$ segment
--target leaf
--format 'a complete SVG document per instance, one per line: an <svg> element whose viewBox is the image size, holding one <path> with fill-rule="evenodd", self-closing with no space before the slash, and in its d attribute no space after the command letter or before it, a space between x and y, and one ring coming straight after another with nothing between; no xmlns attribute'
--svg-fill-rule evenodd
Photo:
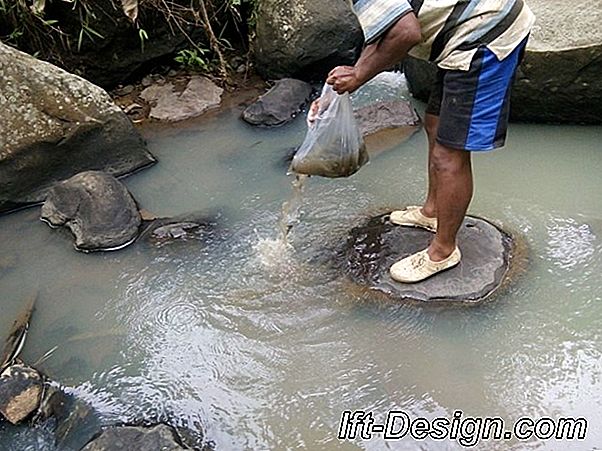
<svg viewBox="0 0 602 451"><path fill-rule="evenodd" d="M47 0L34 0L31 9L34 14L39 16L43 15L45 7L46 1Z"/></svg>
<svg viewBox="0 0 602 451"><path fill-rule="evenodd" d="M138 16L138 0L121 0L122 7L123 11L125 14L130 20L133 24L135 22Z"/></svg>

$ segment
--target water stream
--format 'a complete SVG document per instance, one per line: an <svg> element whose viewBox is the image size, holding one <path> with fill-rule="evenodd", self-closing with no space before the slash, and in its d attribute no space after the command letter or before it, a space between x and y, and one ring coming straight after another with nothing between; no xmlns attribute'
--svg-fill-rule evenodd
<svg viewBox="0 0 602 451"><path fill-rule="evenodd" d="M291 199L291 182L284 159L287 150L301 143L305 132L304 118L277 130L254 129L238 120L240 109L234 108L205 119L175 127L146 126L144 133L159 164L124 181L142 207L162 217L200 211L217 224L215 230L204 240L154 247L143 242L116 253L85 255L74 251L68 231L52 230L40 221L35 208L0 218L0 334L5 335L25 299L38 291L38 306L23 357L32 363L56 346L56 351L41 365L44 371L96 406L106 422L157 419L194 428L202 426L220 450L239 449L418 449L410 440L387 444L380 439L342 443L335 438L343 410L374 410L384 416L389 409L402 409L414 416L450 415L459 408L469 415L498 415L510 421L522 416L586 416L591 426L585 443L482 443L478 449L591 449L602 446L602 277L602 127L512 125L506 149L475 157L476 191L471 212L494 220L525 239L530 257L524 275L493 301L477 308L445 309L390 303L353 289L331 264L332 252L356 221L372 211L422 202L425 187L426 139L423 132L379 155L350 180L309 179L303 189L303 202L289 204L285 217L286 246L278 228L283 203ZM54 450L49 432L41 428L15 428L0 422L0 450ZM421 449L460 449L455 442L424 442Z"/></svg>

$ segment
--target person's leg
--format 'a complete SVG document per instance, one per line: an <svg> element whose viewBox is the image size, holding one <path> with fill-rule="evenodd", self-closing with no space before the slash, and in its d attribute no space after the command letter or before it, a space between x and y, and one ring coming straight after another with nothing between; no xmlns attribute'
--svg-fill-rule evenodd
<svg viewBox="0 0 602 451"><path fill-rule="evenodd" d="M435 201L438 225L436 234L428 249L428 253L431 260L436 262L444 260L450 256L456 247L456 239L457 233L463 221L473 194L473 183L471 159L471 153L466 151L453 149L436 143L432 149L430 170L436 183L435 189Z"/></svg>
<svg viewBox="0 0 602 451"><path fill-rule="evenodd" d="M422 212L426 217L433 218L437 217L437 202L436 191L437 183L435 165L435 159L434 155L439 122L439 117L440 116L428 113L425 116L424 125L428 140L428 190L426 200L422 208Z"/></svg>

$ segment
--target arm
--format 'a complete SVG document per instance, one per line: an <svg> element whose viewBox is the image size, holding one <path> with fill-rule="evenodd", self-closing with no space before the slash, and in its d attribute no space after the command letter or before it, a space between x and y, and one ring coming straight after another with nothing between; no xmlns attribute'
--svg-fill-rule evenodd
<svg viewBox="0 0 602 451"><path fill-rule="evenodd" d="M340 94L354 91L378 74L399 62L406 57L409 50L422 40L420 26L416 17L413 13L409 13L396 22L378 42L367 46L363 50L361 55L355 66L338 66L330 72L327 81Z"/></svg>

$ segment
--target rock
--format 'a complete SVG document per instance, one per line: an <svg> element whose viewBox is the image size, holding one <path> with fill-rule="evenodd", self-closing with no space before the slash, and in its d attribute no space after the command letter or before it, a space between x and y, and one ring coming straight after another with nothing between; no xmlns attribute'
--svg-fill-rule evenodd
<svg viewBox="0 0 602 451"><path fill-rule="evenodd" d="M112 428L107 429L98 437L85 446L81 451L111 451L134 450L147 450L178 451L187 449L177 442L175 431L170 427L164 424L160 424L152 427L147 428L128 426Z"/></svg>
<svg viewBox="0 0 602 451"><path fill-rule="evenodd" d="M41 403L41 416L45 419L53 418L56 424L55 431L55 441L58 449L68 450L72 450L80 449L101 432L102 425L100 416L89 404L72 394L68 393L61 387L53 386L49 386Z"/></svg>
<svg viewBox="0 0 602 451"><path fill-rule="evenodd" d="M135 89L133 85L127 85L125 86L120 88L115 91L115 94L119 96L125 96L131 94L134 90Z"/></svg>
<svg viewBox="0 0 602 451"><path fill-rule="evenodd" d="M32 30L17 40L21 48L31 54L39 53L42 59L53 62L71 72L80 75L98 85L108 89L135 77L147 70L150 65L155 65L157 60L163 58L172 59L173 54L191 42L196 42L203 46L206 39L202 27L194 25L196 11L181 4L169 6L170 10L177 9L176 14L189 24L181 27L175 25L174 17L167 15L164 8L145 2L140 2L140 13L135 25L126 17L121 8L121 3L113 0L96 0L86 3L67 1L45 1L45 16L38 19L56 20L62 34L48 32L49 28L41 27L36 36ZM40 33L48 33L47 45L39 45ZM4 36L11 32L4 27L0 15L0 28ZM142 41L140 30L145 30L149 38ZM225 12L217 13L217 20L223 19ZM35 17L31 16L22 20L39 20ZM87 29L81 29L84 23ZM230 39L229 35L222 37Z"/></svg>
<svg viewBox="0 0 602 451"><path fill-rule="evenodd" d="M54 227L65 226L71 230L75 238L75 248L84 251L114 250L124 247L134 241L138 234L138 228L141 222L135 201L123 184L113 177L105 173L93 171L76 174L78 175L56 185L51 189L47 198L42 207L41 219Z"/></svg>
<svg viewBox="0 0 602 451"><path fill-rule="evenodd" d="M351 280L360 285L385 294L393 300L409 300L433 303L478 303L488 298L501 286L509 269L513 246L512 238L503 231L485 220L473 217L467 217L459 231L458 242L463 255L462 262L456 267L417 284L403 284L393 281L389 275L389 267L398 260L427 247L433 234L423 229L393 225L389 220L389 215L385 214L371 218L365 223L351 230L346 245L338 257L340 265Z"/></svg>
<svg viewBox="0 0 602 451"><path fill-rule="evenodd" d="M419 127L421 123L420 119L412 106L408 101L402 100L397 101L381 102L373 103L356 110L354 112L359 127L364 137L374 134L386 129L390 129L402 127Z"/></svg>
<svg viewBox="0 0 602 451"><path fill-rule="evenodd" d="M537 21L528 44L525 58L519 70L512 94L511 115L513 120L559 123L587 123L598 124L602 123L602 33L600 25L600 7L598 3L582 0L567 2L543 0L530 0L528 4L537 16ZM422 100L427 99L434 76L435 69L427 63L409 58L404 67L411 91L416 97Z"/></svg>
<svg viewBox="0 0 602 451"><path fill-rule="evenodd" d="M105 91L80 78L0 43L0 76L2 83L0 94L0 206L0 213L28 204L42 202L51 186L58 181L68 178L79 172L91 169L104 170L115 175L124 175L154 163L155 159L146 149L144 142L127 117L112 101Z"/></svg>
<svg viewBox="0 0 602 451"><path fill-rule="evenodd" d="M22 364L15 364L4 370L0 376L0 412L7 420L13 424L17 424L24 420L37 410L40 404L42 394L43 384L41 376L37 371Z"/></svg>
<svg viewBox="0 0 602 451"><path fill-rule="evenodd" d="M307 79L322 79L334 66L354 63L363 43L363 34L356 16L352 11L350 2L346 0L333 0L326 2L318 0L296 0L292 2L284 0L262 0L258 6L255 47L256 69L264 78L275 79L289 77Z"/></svg>
<svg viewBox="0 0 602 451"><path fill-rule="evenodd" d="M140 240L145 240L158 247L174 242L205 241L213 237L215 226L215 222L196 214L189 214L171 218L166 218L154 219L143 226L140 236Z"/></svg>
<svg viewBox="0 0 602 451"><path fill-rule="evenodd" d="M389 101L372 103L355 110L355 116L361 131L364 136L366 147L371 156L375 156L384 151L395 148L408 139L421 129L421 122L416 112L409 102L405 100Z"/></svg>
<svg viewBox="0 0 602 451"><path fill-rule="evenodd" d="M151 76L145 76L141 81L141 85L146 88L146 87L150 87L153 83L153 80Z"/></svg>
<svg viewBox="0 0 602 451"><path fill-rule="evenodd" d="M200 115L211 108L217 107L221 102L221 97L223 90L206 77L198 76L192 76L183 92L177 93L175 86L171 83L166 83L162 85L154 84L143 90L140 97L151 104L150 118L174 122L192 118Z"/></svg>
<svg viewBox="0 0 602 451"><path fill-rule="evenodd" d="M242 116L243 120L253 125L270 126L275 126L282 125L292 120L308 101L312 92L312 87L307 83L299 80L291 79L283 79L276 82L272 88L255 102L245 109Z"/></svg>

